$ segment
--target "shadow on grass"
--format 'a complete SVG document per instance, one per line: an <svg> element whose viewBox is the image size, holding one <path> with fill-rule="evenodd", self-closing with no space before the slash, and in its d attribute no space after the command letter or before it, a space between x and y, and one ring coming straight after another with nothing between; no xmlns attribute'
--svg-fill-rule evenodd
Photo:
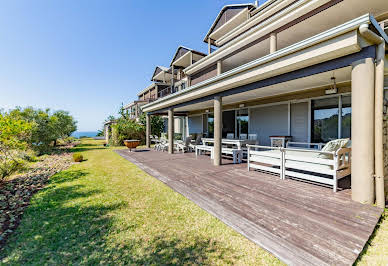
<svg viewBox="0 0 388 266"><path fill-rule="evenodd" d="M36 195L32 203L25 213L22 221L17 231L9 239L4 249L0 251L0 264L32 264L37 265L50 264L152 264L150 265L207 264L215 257L226 263L232 263L234 258L233 251L217 242L197 236L192 236L188 239L172 235L136 235L135 231L139 226L135 220L126 220L124 227L122 221L117 219L116 215L120 216L120 212L132 212L127 202L116 198L108 200L102 199L109 196L102 190L94 188L93 183L89 186L76 181L85 177L90 173L79 171L65 171L58 174L51 180L51 184Z"/></svg>
<svg viewBox="0 0 388 266"><path fill-rule="evenodd" d="M86 151L97 150L105 149L107 148L102 145L82 144L80 144L74 147L69 151L74 152L82 152Z"/></svg>

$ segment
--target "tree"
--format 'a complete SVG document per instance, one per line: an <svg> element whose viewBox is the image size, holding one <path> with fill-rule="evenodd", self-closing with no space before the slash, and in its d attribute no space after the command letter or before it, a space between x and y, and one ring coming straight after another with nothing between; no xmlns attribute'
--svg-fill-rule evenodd
<svg viewBox="0 0 388 266"><path fill-rule="evenodd" d="M57 111L51 114L50 109L34 109L33 107L29 107L25 108L18 107L9 113L13 118L17 119L21 119L33 124L32 132L31 137L29 143L30 147L36 151L40 154L47 152L51 149L51 144L55 144L58 139L67 137L71 135L76 129L76 122L72 116L70 116L68 112L64 111Z"/></svg>
<svg viewBox="0 0 388 266"><path fill-rule="evenodd" d="M164 121L160 116L156 116L154 115L150 117L151 129L151 135L155 135L160 136L163 131L164 127ZM142 125L146 126L146 114L142 114L139 120Z"/></svg>
<svg viewBox="0 0 388 266"><path fill-rule="evenodd" d="M52 124L53 130L54 146L56 146L56 141L59 139L63 139L70 136L70 135L77 130L76 122L72 116L66 111L60 110L53 113L51 122Z"/></svg>
<svg viewBox="0 0 388 266"><path fill-rule="evenodd" d="M0 180L2 180L15 172L19 170L24 167L24 161L21 152L27 149L27 143L31 135L33 126L32 123L26 121L22 119L16 119L8 114L6 113L0 113Z"/></svg>
<svg viewBox="0 0 388 266"><path fill-rule="evenodd" d="M112 129L112 137L110 140L111 144L115 146L119 145L123 145L123 141L127 139L135 139L139 140L143 143L145 143L145 129L144 125L141 124L134 120L122 117L118 119L117 119L114 124L111 125Z"/></svg>

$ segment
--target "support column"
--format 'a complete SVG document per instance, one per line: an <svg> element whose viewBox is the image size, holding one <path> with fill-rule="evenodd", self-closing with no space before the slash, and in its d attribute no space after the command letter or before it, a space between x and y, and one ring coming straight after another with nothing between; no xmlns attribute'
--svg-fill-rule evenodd
<svg viewBox="0 0 388 266"><path fill-rule="evenodd" d="M175 91L174 90L174 66L173 64L171 68L172 72L171 85L171 92Z"/></svg>
<svg viewBox="0 0 388 266"><path fill-rule="evenodd" d="M105 125L105 133L104 131L105 135L105 139L107 145L109 142L109 125Z"/></svg>
<svg viewBox="0 0 388 266"><path fill-rule="evenodd" d="M175 153L174 152L174 113L173 109L169 109L168 112L168 144L169 142L168 151L171 154Z"/></svg>
<svg viewBox="0 0 388 266"><path fill-rule="evenodd" d="M352 122L351 126L352 140L352 156L351 173L352 199L361 203L374 204L374 96L375 74L375 67L373 57L355 61L352 65L351 79L352 93L352 111L351 118Z"/></svg>
<svg viewBox="0 0 388 266"><path fill-rule="evenodd" d="M212 39L208 38L208 54L211 54L211 40Z"/></svg>
<svg viewBox="0 0 388 266"><path fill-rule="evenodd" d="M150 148L151 143L150 140L151 129L150 114L147 113L146 116L146 147L149 148Z"/></svg>
<svg viewBox="0 0 388 266"><path fill-rule="evenodd" d="M384 41L378 46L377 51L375 79L375 177L376 199L376 205L381 208L385 208L385 200L384 167L384 134L383 128L384 118L383 120L384 112L384 67L385 47L385 43Z"/></svg>
<svg viewBox="0 0 388 266"><path fill-rule="evenodd" d="M270 38L270 53L273 53L277 51L277 34L275 33L271 33Z"/></svg>
<svg viewBox="0 0 388 266"><path fill-rule="evenodd" d="M213 162L215 166L218 166L222 164L222 152L221 154L222 145L221 140L222 142L222 99L219 95L214 98L214 162Z"/></svg>
<svg viewBox="0 0 388 266"><path fill-rule="evenodd" d="M219 60L217 62L217 75L220 75L222 72L222 62L223 61Z"/></svg>

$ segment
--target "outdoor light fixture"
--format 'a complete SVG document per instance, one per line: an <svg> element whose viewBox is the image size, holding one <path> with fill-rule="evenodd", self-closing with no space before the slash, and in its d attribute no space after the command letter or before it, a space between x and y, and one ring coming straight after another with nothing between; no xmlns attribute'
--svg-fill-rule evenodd
<svg viewBox="0 0 388 266"><path fill-rule="evenodd" d="M240 104L239 107L241 108L245 107L245 104Z"/></svg>
<svg viewBox="0 0 388 266"><path fill-rule="evenodd" d="M330 88L331 89L326 89L325 92L326 95L332 94L336 94L338 91L336 84L336 78L333 76L331 79L333 83Z"/></svg>
<svg viewBox="0 0 388 266"><path fill-rule="evenodd" d="M210 111L207 109L204 111L207 113Z"/></svg>

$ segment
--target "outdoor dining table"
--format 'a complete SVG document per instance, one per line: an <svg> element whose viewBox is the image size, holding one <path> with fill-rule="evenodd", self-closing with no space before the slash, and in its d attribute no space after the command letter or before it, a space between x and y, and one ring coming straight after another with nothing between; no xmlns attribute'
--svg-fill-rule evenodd
<svg viewBox="0 0 388 266"><path fill-rule="evenodd" d="M237 149L240 149L247 144L256 144L256 140L242 139L227 139L223 138L221 141L222 144L227 145L232 145L236 146ZM202 141L204 145L209 145L205 143L214 143L214 138L202 138Z"/></svg>

